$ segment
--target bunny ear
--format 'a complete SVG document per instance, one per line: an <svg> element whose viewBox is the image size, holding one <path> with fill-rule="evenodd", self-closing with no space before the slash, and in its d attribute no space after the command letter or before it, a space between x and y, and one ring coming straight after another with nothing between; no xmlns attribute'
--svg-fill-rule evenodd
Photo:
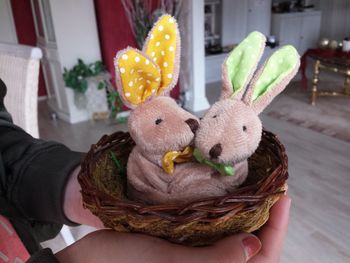
<svg viewBox="0 0 350 263"><path fill-rule="evenodd" d="M115 59L116 79L118 91L125 105L131 108L134 108L151 97L155 96L160 86L161 79L160 78L160 69L150 58L134 48L128 48L118 52Z"/></svg>
<svg viewBox="0 0 350 263"><path fill-rule="evenodd" d="M149 33L143 48L143 52L147 54L159 67L161 72L161 85L158 91L158 95L164 94L168 94L172 88L176 85L178 79L180 58L180 37L178 27L176 21L172 16L168 15L162 15L153 27Z"/></svg>
<svg viewBox="0 0 350 263"><path fill-rule="evenodd" d="M300 58L298 53L293 46L288 45L281 48L278 51L274 52L264 65L255 76L248 89L243 100L247 104L251 106L255 112L260 113L272 100L275 97L281 92L282 92L289 82L296 74L300 64Z"/></svg>
<svg viewBox="0 0 350 263"><path fill-rule="evenodd" d="M266 39L264 35L259 32L255 31L247 36L228 56L225 60L222 69L223 88L222 89L221 98L226 98L233 97L237 99L241 99L245 91L245 89L248 83L256 69L259 61L263 53L265 45Z"/></svg>

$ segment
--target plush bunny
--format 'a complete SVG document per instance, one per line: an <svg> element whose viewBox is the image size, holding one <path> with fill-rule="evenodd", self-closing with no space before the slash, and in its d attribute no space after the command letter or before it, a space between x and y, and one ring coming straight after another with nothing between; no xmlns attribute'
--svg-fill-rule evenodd
<svg viewBox="0 0 350 263"><path fill-rule="evenodd" d="M197 131L195 141L195 146L202 159L217 163L236 166L240 164L246 168L236 172L235 177L240 181L247 176L248 172L247 159L254 153L258 146L261 139L262 131L262 125L258 115L287 85L295 75L299 67L299 56L296 50L291 46L285 46L274 52L271 56L259 70L255 72L259 61L263 53L266 39L260 32L253 32L228 55L223 64L222 69L223 86L220 100L213 105L206 113L202 119L200 127ZM235 181L230 181L236 185Z"/></svg>
<svg viewBox="0 0 350 263"><path fill-rule="evenodd" d="M128 194L129 198L153 204L194 201L202 198L227 194L227 181L236 179L223 176L211 167L197 162L192 156L192 149L195 133L199 126L199 121L197 117L182 109L167 95L177 82L179 71L180 47L180 38L178 28L175 19L168 15L164 15L157 22L149 34L142 51L131 48L124 49L117 53L115 61L117 87L124 103L132 109L128 122L129 132L136 144L129 157L127 167Z"/></svg>

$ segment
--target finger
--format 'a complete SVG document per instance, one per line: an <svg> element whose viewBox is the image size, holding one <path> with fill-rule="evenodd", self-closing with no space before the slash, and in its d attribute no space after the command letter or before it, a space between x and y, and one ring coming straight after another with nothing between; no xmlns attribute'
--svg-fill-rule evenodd
<svg viewBox="0 0 350 263"><path fill-rule="evenodd" d="M287 196L282 196L276 204L271 208L269 220L259 232L257 236L259 237L262 243L262 248L259 254L250 262L279 262L279 259L284 239L288 228L289 212L291 203L291 199Z"/></svg>
<svg viewBox="0 0 350 263"><path fill-rule="evenodd" d="M241 233L226 238L219 241L213 245L208 247L198 248L191 248L188 252L190 256L185 260L180 262L191 262L195 261L202 262L243 263L247 262L251 258L258 253L261 247L261 243L257 237L251 234L245 233Z"/></svg>
<svg viewBox="0 0 350 263"><path fill-rule="evenodd" d="M98 229L104 229L106 228L100 219L91 212L90 210L82 208L79 212L78 218L79 216L79 221L77 221L81 224L90 226L94 227Z"/></svg>

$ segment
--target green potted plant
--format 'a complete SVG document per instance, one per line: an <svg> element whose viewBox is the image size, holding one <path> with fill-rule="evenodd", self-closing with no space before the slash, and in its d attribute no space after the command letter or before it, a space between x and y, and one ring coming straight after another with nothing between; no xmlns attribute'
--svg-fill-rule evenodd
<svg viewBox="0 0 350 263"><path fill-rule="evenodd" d="M127 117L118 116L117 117L118 113L122 112L123 106L123 104L119 94L114 88L112 85L108 85L107 88L107 99L110 110L110 118L112 119L116 119L117 121L117 123L126 123L127 121Z"/></svg>
<svg viewBox="0 0 350 263"><path fill-rule="evenodd" d="M67 87L73 89L74 93L74 98L76 106L80 109L87 108L92 105L87 105L87 99L85 95L87 93L91 96L88 88L94 85L97 86L97 90L105 90L106 94L106 105L108 102L109 116L111 118L116 118L117 114L122 111L123 105L119 97L118 93L110 83L110 76L106 70L105 65L101 61L97 61L93 63L87 64L81 59L78 59L78 62L72 69L68 70L64 68L63 78ZM123 122L123 119L118 119L119 122ZM92 113L89 112L92 118L94 118ZM89 101L93 101L93 98L89 100Z"/></svg>
<svg viewBox="0 0 350 263"><path fill-rule="evenodd" d="M88 88L88 83L87 78L91 77L96 76L104 72L105 72L105 67L101 61L97 61L90 64L86 64L82 59L78 59L78 62L72 69L68 70L64 68L63 78L66 86L73 89L75 96L75 103L78 108L84 108L86 103L84 94ZM98 85L101 87L105 84L101 80Z"/></svg>

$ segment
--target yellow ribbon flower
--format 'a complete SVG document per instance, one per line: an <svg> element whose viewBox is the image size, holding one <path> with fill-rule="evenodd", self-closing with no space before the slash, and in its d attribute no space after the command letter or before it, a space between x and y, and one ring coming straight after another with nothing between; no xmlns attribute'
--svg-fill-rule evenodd
<svg viewBox="0 0 350 263"><path fill-rule="evenodd" d="M174 163L182 163L187 162L191 160L193 155L193 150L191 147L187 146L183 151L173 151L167 152L164 156L162 160L162 165L165 172L170 175L173 173L174 169Z"/></svg>

